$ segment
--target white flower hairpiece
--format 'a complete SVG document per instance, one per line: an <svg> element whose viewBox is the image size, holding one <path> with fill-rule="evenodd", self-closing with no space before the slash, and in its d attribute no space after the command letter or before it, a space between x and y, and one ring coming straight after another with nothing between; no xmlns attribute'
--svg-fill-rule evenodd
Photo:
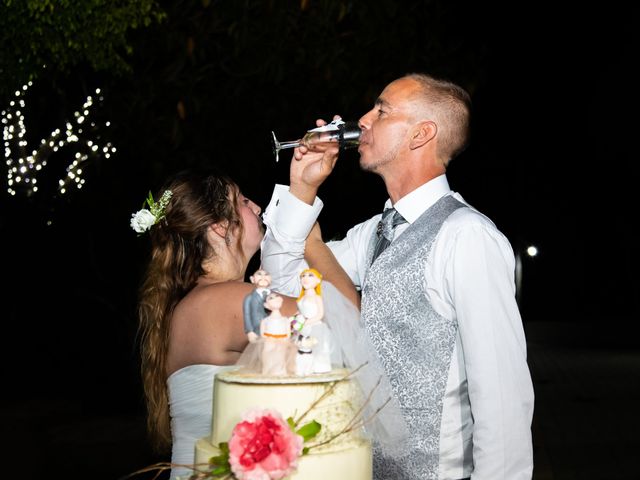
<svg viewBox="0 0 640 480"><path fill-rule="evenodd" d="M161 219L165 217L165 210L167 205L173 194L171 190L165 190L158 202L154 201L152 193L150 191L148 197L143 203L143 207L147 204L149 208L144 208L133 214L130 223L132 229L138 233L143 233L148 230L154 225L158 223Z"/></svg>

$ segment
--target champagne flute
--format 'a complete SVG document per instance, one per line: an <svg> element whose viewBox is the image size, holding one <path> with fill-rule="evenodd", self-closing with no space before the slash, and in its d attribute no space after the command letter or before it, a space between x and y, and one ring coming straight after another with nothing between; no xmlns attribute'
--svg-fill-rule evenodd
<svg viewBox="0 0 640 480"><path fill-rule="evenodd" d="M272 148L277 162L279 159L279 150L288 149L304 146L313 151L322 151L323 147L328 143L338 143L341 149L353 148L359 145L361 130L357 122L351 121L346 122L341 119L336 119L326 125L309 130L306 133L301 139L289 141L278 141L272 130Z"/></svg>

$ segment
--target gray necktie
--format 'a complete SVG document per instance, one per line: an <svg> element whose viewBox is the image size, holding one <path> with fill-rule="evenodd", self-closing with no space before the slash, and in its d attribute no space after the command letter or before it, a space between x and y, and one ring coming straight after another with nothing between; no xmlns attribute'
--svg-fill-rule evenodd
<svg viewBox="0 0 640 480"><path fill-rule="evenodd" d="M386 249L393 239L395 227L407 221L402 216L402 215L393 208L390 208L383 211L382 218L378 225L377 230L378 239L374 249L374 251L371 263L373 263L378 256Z"/></svg>

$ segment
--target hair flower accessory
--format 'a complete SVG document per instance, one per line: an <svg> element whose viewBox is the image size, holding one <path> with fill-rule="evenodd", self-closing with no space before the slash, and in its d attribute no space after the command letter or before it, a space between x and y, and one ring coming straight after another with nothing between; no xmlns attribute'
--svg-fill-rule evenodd
<svg viewBox="0 0 640 480"><path fill-rule="evenodd" d="M167 205L173 194L171 190L165 190L158 202L154 202L153 195L150 191L148 197L143 204L143 208L146 204L149 208L144 208L133 214L130 223L132 229L138 233L143 233L148 230L154 225L158 223L161 219L165 217L165 210Z"/></svg>

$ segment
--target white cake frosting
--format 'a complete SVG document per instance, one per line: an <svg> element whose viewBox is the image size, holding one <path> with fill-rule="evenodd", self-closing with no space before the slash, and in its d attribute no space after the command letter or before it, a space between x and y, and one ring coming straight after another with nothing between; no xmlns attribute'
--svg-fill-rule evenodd
<svg viewBox="0 0 640 480"><path fill-rule="evenodd" d="M322 426L317 436L305 443L305 447L312 447L307 455L300 457L297 471L288 478L292 480L325 480L329 476L354 480L372 480L372 459L371 444L363 435L361 427L339 434L353 422L357 423L363 400L362 395L356 383L347 378L349 372L345 369L334 369L331 373L310 375L306 377L267 377L257 374L240 373L232 371L217 373L215 379L213 401L213 420L211 435L199 440L195 447L195 464L207 464L210 458L219 454L217 446L220 442L228 442L233 429L247 411L255 408L276 410L284 419L291 417L296 421L309 409L299 425L315 420ZM312 446L330 440L315 448Z"/></svg>

